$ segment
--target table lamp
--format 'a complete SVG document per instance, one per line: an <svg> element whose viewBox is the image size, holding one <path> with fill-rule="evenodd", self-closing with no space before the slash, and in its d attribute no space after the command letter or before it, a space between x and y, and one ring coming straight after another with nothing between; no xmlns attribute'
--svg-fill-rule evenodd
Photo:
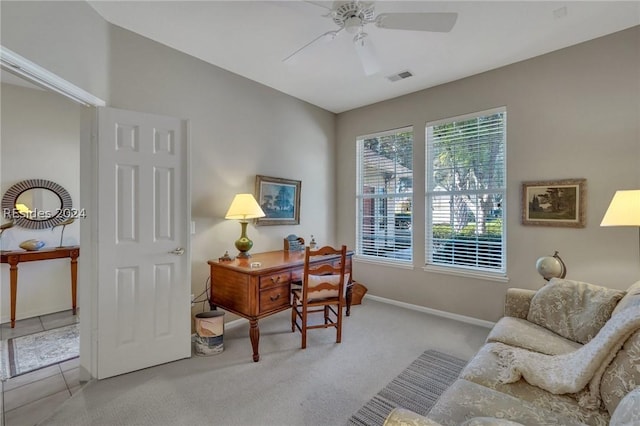
<svg viewBox="0 0 640 426"><path fill-rule="evenodd" d="M249 250L253 247L253 243L247 236L246 231L248 222L247 219L252 219L266 216L252 194L236 194L225 216L225 219L239 219L241 226L241 235L239 239L235 241L235 246L239 251L238 258L250 258Z"/></svg>
<svg viewBox="0 0 640 426"><path fill-rule="evenodd" d="M618 190L615 194L603 218L600 226L630 226L639 227L639 245L640 243L640 190Z"/></svg>

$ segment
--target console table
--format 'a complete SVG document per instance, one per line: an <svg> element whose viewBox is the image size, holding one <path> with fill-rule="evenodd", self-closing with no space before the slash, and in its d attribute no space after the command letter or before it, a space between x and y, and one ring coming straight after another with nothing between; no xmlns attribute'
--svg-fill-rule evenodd
<svg viewBox="0 0 640 426"><path fill-rule="evenodd" d="M11 309L11 328L15 328L15 323L18 269L18 264L22 262L27 262L66 258L71 258L71 290L73 315L76 315L77 283L77 260L80 250L78 246L69 246L31 251L25 251L21 250L9 251L0 251L0 263L6 264L10 264L10 287Z"/></svg>
<svg viewBox="0 0 640 426"><path fill-rule="evenodd" d="M248 259L236 259L231 261L209 260L211 279L211 300L214 305L249 320L250 327L249 333L253 351L253 362L259 361L259 331L258 320L290 308L291 304L291 283L302 282L305 256L304 251L291 252L287 251L274 251L254 254ZM317 264L339 262L339 255L315 256L311 262L312 266ZM346 298L346 316L350 315L351 293L351 285L348 284ZM352 252L348 252L345 269L352 277Z"/></svg>

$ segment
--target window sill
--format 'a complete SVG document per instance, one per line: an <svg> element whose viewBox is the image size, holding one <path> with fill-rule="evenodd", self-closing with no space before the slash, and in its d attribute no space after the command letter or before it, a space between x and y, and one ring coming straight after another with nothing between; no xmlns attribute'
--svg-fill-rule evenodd
<svg viewBox="0 0 640 426"><path fill-rule="evenodd" d="M358 263L373 264L382 266L386 266L393 267L401 269L414 269L412 261L387 260L385 259L374 258L356 255L353 256L353 261Z"/></svg>
<svg viewBox="0 0 640 426"><path fill-rule="evenodd" d="M477 271L459 269L449 268L437 266L424 266L422 271L449 275L473 278L482 279L492 281L501 282L505 282L505 283L510 281L509 277L505 275L500 273L496 273Z"/></svg>

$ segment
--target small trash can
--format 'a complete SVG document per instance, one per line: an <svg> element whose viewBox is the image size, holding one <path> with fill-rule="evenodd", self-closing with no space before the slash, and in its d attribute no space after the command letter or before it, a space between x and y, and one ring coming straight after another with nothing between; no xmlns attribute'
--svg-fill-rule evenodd
<svg viewBox="0 0 640 426"><path fill-rule="evenodd" d="M200 313L195 315L195 328L196 332L195 341L195 351L196 355L205 356L213 355L221 353L224 349L223 339L224 331L224 312L214 310L214 311Z"/></svg>

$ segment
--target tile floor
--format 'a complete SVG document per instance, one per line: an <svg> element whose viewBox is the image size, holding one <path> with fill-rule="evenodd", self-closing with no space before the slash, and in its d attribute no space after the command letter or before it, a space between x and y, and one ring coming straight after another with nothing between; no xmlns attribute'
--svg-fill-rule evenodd
<svg viewBox="0 0 640 426"><path fill-rule="evenodd" d="M0 400L0 426L30 426L35 425L47 417L62 403L81 388L79 377L79 358L67 361L9 379L2 383L2 392ZM8 323L0 325L0 339L7 339L65 326L79 321L79 315L73 316L71 310L17 321L13 330Z"/></svg>

